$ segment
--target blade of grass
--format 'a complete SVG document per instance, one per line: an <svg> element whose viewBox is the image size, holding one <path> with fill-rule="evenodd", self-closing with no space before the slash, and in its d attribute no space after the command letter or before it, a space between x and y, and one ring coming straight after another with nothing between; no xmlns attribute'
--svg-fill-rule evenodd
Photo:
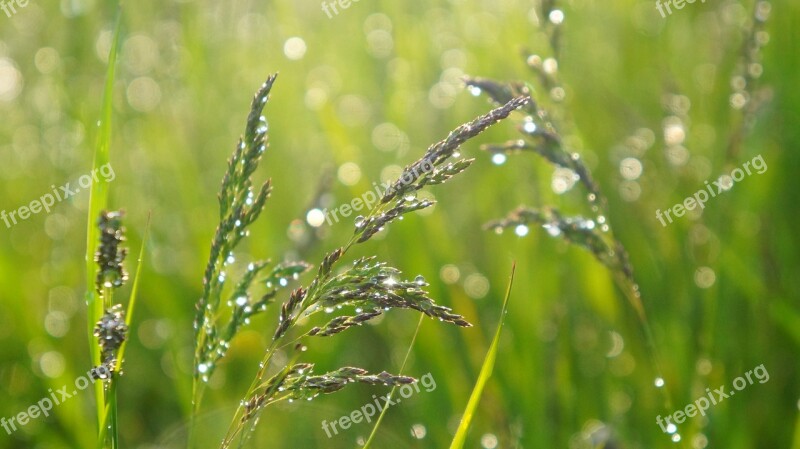
<svg viewBox="0 0 800 449"><path fill-rule="evenodd" d="M146 243L149 233L151 218L150 214L148 217L142 241L140 246L136 270L132 284L132 288L126 313L126 324L130 330L131 328L133 315L138 294L138 287L142 269ZM116 373L120 372L126 347L129 339L126 339L121 345L118 354L114 371Z"/></svg>
<svg viewBox="0 0 800 449"><path fill-rule="evenodd" d="M455 435L450 445L450 449L463 449L468 431L483 392L485 386L492 374L497 354L497 350L507 308L513 283L516 266L514 262L503 304L500 319L495 334L483 363L478 379L474 387L463 415Z"/></svg>
<svg viewBox="0 0 800 449"><path fill-rule="evenodd" d="M146 243L149 233L151 218L149 214L139 251L136 271L132 283L132 288L126 315L126 324L130 330L132 323L132 319L138 294L138 287L142 269ZM107 434L106 420L111 412L111 428L116 430L116 385L117 377L112 377L109 391L110 401L108 407L104 407L98 437L98 448L102 448ZM125 349L129 339L127 339L121 343L113 373L120 373L124 357Z"/></svg>
<svg viewBox="0 0 800 449"><path fill-rule="evenodd" d="M95 324L103 314L104 305L94 287L95 279L94 255L98 244L98 231L96 225L96 221L101 211L107 207L108 197L108 183L92 183L90 189L90 195L87 224L86 283L87 323L92 366L97 366L101 365L101 354L100 347L96 344L93 329ZM117 15L111 48L109 54L98 133L95 145L92 168L95 172L102 166L109 163L109 159L111 136L112 98L121 25L121 9ZM103 386L102 382L94 382L98 431L102 430L105 405Z"/></svg>
<svg viewBox="0 0 800 449"><path fill-rule="evenodd" d="M406 364L409 358L423 321L425 315L420 315L420 317L414 334L410 343L406 354L400 369L398 375L403 375ZM380 425L388 408L389 407L384 407L381 412L365 444L361 449L368 449L375 436ZM389 397L389 402L393 398L397 388L395 385L390 392Z"/></svg>

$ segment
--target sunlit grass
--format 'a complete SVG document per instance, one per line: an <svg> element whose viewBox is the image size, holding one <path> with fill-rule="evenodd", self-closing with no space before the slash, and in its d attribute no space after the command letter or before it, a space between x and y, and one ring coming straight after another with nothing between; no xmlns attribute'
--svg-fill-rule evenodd
<svg viewBox="0 0 800 449"><path fill-rule="evenodd" d="M273 148L256 181L270 175L276 188L240 258L321 261L327 248L352 236L353 217L314 229L304 221L323 172L334 175L328 204L341 205L395 174L453 125L483 112L487 104L460 87L464 75L506 80L532 79L522 54L552 55L531 2L518 0L491 2L359 2L329 20L316 2L126 1L119 62L106 107L102 100L115 11L108 2L32 2L11 19L0 13L0 210L14 210L91 168L99 111L113 115L112 152L117 179L109 185L109 204L129 210L127 226L133 240L144 234L144 213L153 210L152 235L142 266L135 320L117 393L122 447L184 447L191 408L192 322L218 211L214 209L220 174L240 129L251 91L271 71L282 73L270 107ZM773 377L761 389L743 392L715 409L707 421L692 421L680 428L687 448L707 438L709 447L790 447L798 438L798 288L793 279L799 267L795 223L798 132L792 124L800 103L796 87L799 7L791 2L773 2L760 82L774 92L734 159L727 148L740 112L731 109L732 83L752 2L699 2L663 20L650 1L566 3L557 72L567 89L564 106L581 131L568 141L580 153L606 194L615 234L628 248L662 360L663 377L677 404L687 404L709 387L727 384L746 369L763 363ZM404 373L431 372L439 388L390 410L375 437L394 447L448 447L478 374L504 293L510 260L518 260L513 300L498 347L498 358L475 415L466 448L497 440L499 447L566 448L603 424L619 447L672 447L654 420L661 406L636 313L618 298L613 277L588 253L531 228L526 236L485 232L481 225L521 205L551 204L571 215L581 208L582 194L553 192L553 168L518 156L497 167L477 146L514 138L518 133L509 122L489 131L464 153L477 160L462 178L435 192L437 204L430 216L411 215L374 244L384 258L431 281L431 295L476 325L465 333L440 326L422 326ZM0 232L0 417L12 417L98 362L87 356L84 290L84 237L96 198L84 193ZM379 390L356 386L333 397L278 407L259 424L251 446L351 448L373 428L363 423L328 439L319 422L353 411ZM277 309L255 320L231 345L227 361L210 377L197 439L219 443L264 351L278 318ZM417 317L401 311L394 320L365 328L307 353L323 368L353 365L373 369L401 366ZM96 406L87 392L9 435L0 434L0 447L90 447L96 437ZM708 204L701 219L689 218L663 229L653 212L682 200L702 183L761 153L770 169ZM686 164L675 164L682 152L667 152L663 121L685 97L691 102L684 119ZM628 181L619 171L624 158L636 157L643 165L642 177ZM307 50L301 59L288 59L283 46L292 36L303 39ZM654 143L642 151L634 139L641 128L651 131ZM337 173L343 163L357 164L358 180ZM411 437L415 424L425 427L425 438ZM402 136L374 131L400 129Z"/></svg>

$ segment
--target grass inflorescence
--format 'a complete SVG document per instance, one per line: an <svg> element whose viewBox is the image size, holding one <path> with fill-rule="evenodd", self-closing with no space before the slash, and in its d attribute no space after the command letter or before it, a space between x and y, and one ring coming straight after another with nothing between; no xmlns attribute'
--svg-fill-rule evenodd
<svg viewBox="0 0 800 449"><path fill-rule="evenodd" d="M308 286L293 289L280 307L277 326L251 386L239 405L221 447L227 448L239 437L240 445L251 432L244 430L254 428L263 409L269 405L284 400L311 399L320 394L333 393L352 383L397 386L415 382L415 378L384 372L374 374L360 367L343 367L318 375L311 374L315 364L298 360L306 348L299 340L314 337L330 337L374 319L393 309L411 309L431 318L462 327L472 326L467 320L447 307L436 304L424 288L429 285L421 275L405 280L400 270L372 256L359 258L347 266L340 266L350 247L367 242L392 222L409 213L427 208L435 203L431 200L417 198L416 192L427 186L441 184L467 169L475 159L462 158L459 149L461 145L524 106L531 100L525 96L514 98L490 112L456 128L443 140L430 146L421 158L408 165L366 215L355 218L353 235L346 244L327 253ZM267 272L268 261L252 262L234 287L226 289L227 266L235 260L234 251L265 206L271 190L270 181L264 182L259 189L254 189L252 178L267 147L267 120L262 114L276 77L272 74L257 92L251 106L244 133L229 161L219 195L220 221L212 242L209 260L205 271L203 293L197 304L195 325L196 337L194 388L194 415L198 411L202 394L201 384L207 381L238 331L255 314L264 311L282 288L309 268L305 262L284 263ZM293 344L295 348L294 355L278 372L268 373L276 350ZM338 315L319 325L307 326L309 318L320 313ZM253 297L251 288L258 283L267 286L268 294ZM353 314L338 314L344 308L353 309Z"/></svg>
<svg viewBox="0 0 800 449"><path fill-rule="evenodd" d="M593 217L588 218L581 215L565 216L554 206L535 208L522 205L503 218L491 221L483 227L500 233L509 228L514 229L518 235L526 235L530 224L543 229L551 236L558 237L587 250L612 273L616 284L635 312L640 323L651 359L655 379L662 379L660 359L637 281L625 247L615 234L609 219L609 209L607 200L579 153L571 149L563 137L561 129L572 129L576 126L566 118L566 112L562 106L564 90L557 76L558 61L555 56L544 59L538 55L529 55L526 61L542 89L547 92L556 112L552 112L536 101L531 101L525 110L527 114L517 128L523 137L500 144L485 145L481 148L490 153L507 155L525 152L534 153L556 167L569 170L585 190L586 205ZM469 78L464 82L474 94L485 93L494 104L501 104L509 98L519 95L534 95L535 88L530 84L518 82L504 83L482 78ZM558 55L561 20L552 20L553 13L557 11L555 1L544 1L541 6L540 17L550 17L550 21L544 21L543 30L550 38L550 44L553 55ZM671 401L668 390L660 386L663 396L664 406L669 410Z"/></svg>

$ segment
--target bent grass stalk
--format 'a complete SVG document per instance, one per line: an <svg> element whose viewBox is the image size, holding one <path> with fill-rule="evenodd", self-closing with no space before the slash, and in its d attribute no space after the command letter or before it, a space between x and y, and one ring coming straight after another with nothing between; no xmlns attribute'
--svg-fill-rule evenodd
<svg viewBox="0 0 800 449"><path fill-rule="evenodd" d="M587 192L588 205L595 216L594 220L580 216L563 217L555 207L532 208L521 207L510 213L503 219L487 223L484 227L500 233L505 229L534 224L544 228L552 237L560 237L591 252L600 263L606 266L613 275L615 284L635 312L645 338L645 343L656 378L663 379L660 359L638 285L634 277L627 251L615 234L609 222L608 202L578 153L570 151L562 138L554 120L546 109L531 100L526 109L528 115L518 129L523 135L522 139L508 141L502 144L485 145L483 149L493 154L508 154L526 151L533 152L555 166L571 170ZM474 94L485 93L493 103L500 104L517 95L532 95L534 90L530 85L517 82L503 83L481 78L468 78L466 84ZM539 56L533 54L527 58L528 65L548 93L563 88L557 78L555 70L549 69ZM545 21L553 53L558 55L558 37L560 33L560 24ZM658 386L662 394L665 408L670 410L672 402L667 386L662 384ZM543 3L542 17L547 17L555 7L555 0ZM567 128L574 128L569 121L565 120ZM557 104L561 100L557 97L553 99Z"/></svg>

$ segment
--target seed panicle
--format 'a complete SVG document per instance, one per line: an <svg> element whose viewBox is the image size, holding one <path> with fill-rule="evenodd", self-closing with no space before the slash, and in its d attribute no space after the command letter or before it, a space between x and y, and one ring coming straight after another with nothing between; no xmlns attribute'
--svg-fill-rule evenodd
<svg viewBox="0 0 800 449"><path fill-rule="evenodd" d="M215 368L216 362L226 354L231 341L242 327L250 322L251 317L264 311L280 289L287 287L289 280L295 279L309 268L308 264L301 262L279 264L263 279L258 278L269 266L269 261L252 262L230 292L225 303L221 301L226 282L228 268L235 260L234 252L239 243L249 235L248 227L255 222L263 210L271 191L271 181L267 180L256 190L252 178L268 145L268 122L262 114L277 75L272 75L256 92L246 121L244 135L239 140L228 162L227 170L223 177L218 197L220 213L218 226L212 241L208 264L204 273L202 297L196 303L195 329L197 342L195 352L195 380L207 381ZM251 290L258 281L269 291L255 300ZM224 309L229 309L229 314L220 313Z"/></svg>
<svg viewBox="0 0 800 449"><path fill-rule="evenodd" d="M267 376L273 356L278 349L307 337L329 337L377 318L392 309L412 309L434 319L461 327L472 326L467 320L447 307L436 304L424 289L428 284L421 275L412 280L401 279L401 272L372 256L359 258L349 266L336 269L352 245L364 243L390 223L408 213L424 209L434 204L433 200L416 198L416 192L426 186L442 184L469 168L475 159L461 157L458 151L461 145L529 103L530 97L510 98L505 104L455 129L443 140L429 147L422 157L406 167L400 177L390 184L380 201L369 210L366 217L358 217L350 242L333 250L325 255L308 287L294 288L282 304L271 344L260 364L256 378L237 411L221 447L228 448L238 434L243 442L250 433L244 429L255 426L260 412L268 405L281 400L310 399L320 394L332 393L351 383L396 386L415 382L413 378L384 372L370 374L363 368L346 367L318 376L312 375L313 363L295 363L297 356L276 373ZM259 139L259 129L265 129L265 122L258 119L259 114L251 112L246 133L235 152L223 181L221 223L229 223L229 211L241 206L223 204L239 195L232 187L243 178L236 168L246 158L253 139ZM213 305L218 285L215 280L220 271L216 265L230 249L224 233L218 230L220 249L212 244L212 259L207 270L206 294L198 306ZM331 314L346 307L355 309L355 315L335 315L325 324L308 328L305 324L315 315L322 313ZM249 277L238 283L232 301L250 304L250 296L245 294ZM214 327L205 322L201 327L208 336L207 341L215 341ZM256 96L254 110L264 103L267 97L262 88ZM263 300L272 301L276 291L270 291ZM296 267L298 273L309 268L304 264ZM201 314L217 313L212 306ZM290 335L299 335L293 340L286 342ZM260 265L255 265L256 272L264 268ZM248 176L253 170L243 170ZM265 86L271 87L273 78ZM302 351L306 347L299 342Z"/></svg>

